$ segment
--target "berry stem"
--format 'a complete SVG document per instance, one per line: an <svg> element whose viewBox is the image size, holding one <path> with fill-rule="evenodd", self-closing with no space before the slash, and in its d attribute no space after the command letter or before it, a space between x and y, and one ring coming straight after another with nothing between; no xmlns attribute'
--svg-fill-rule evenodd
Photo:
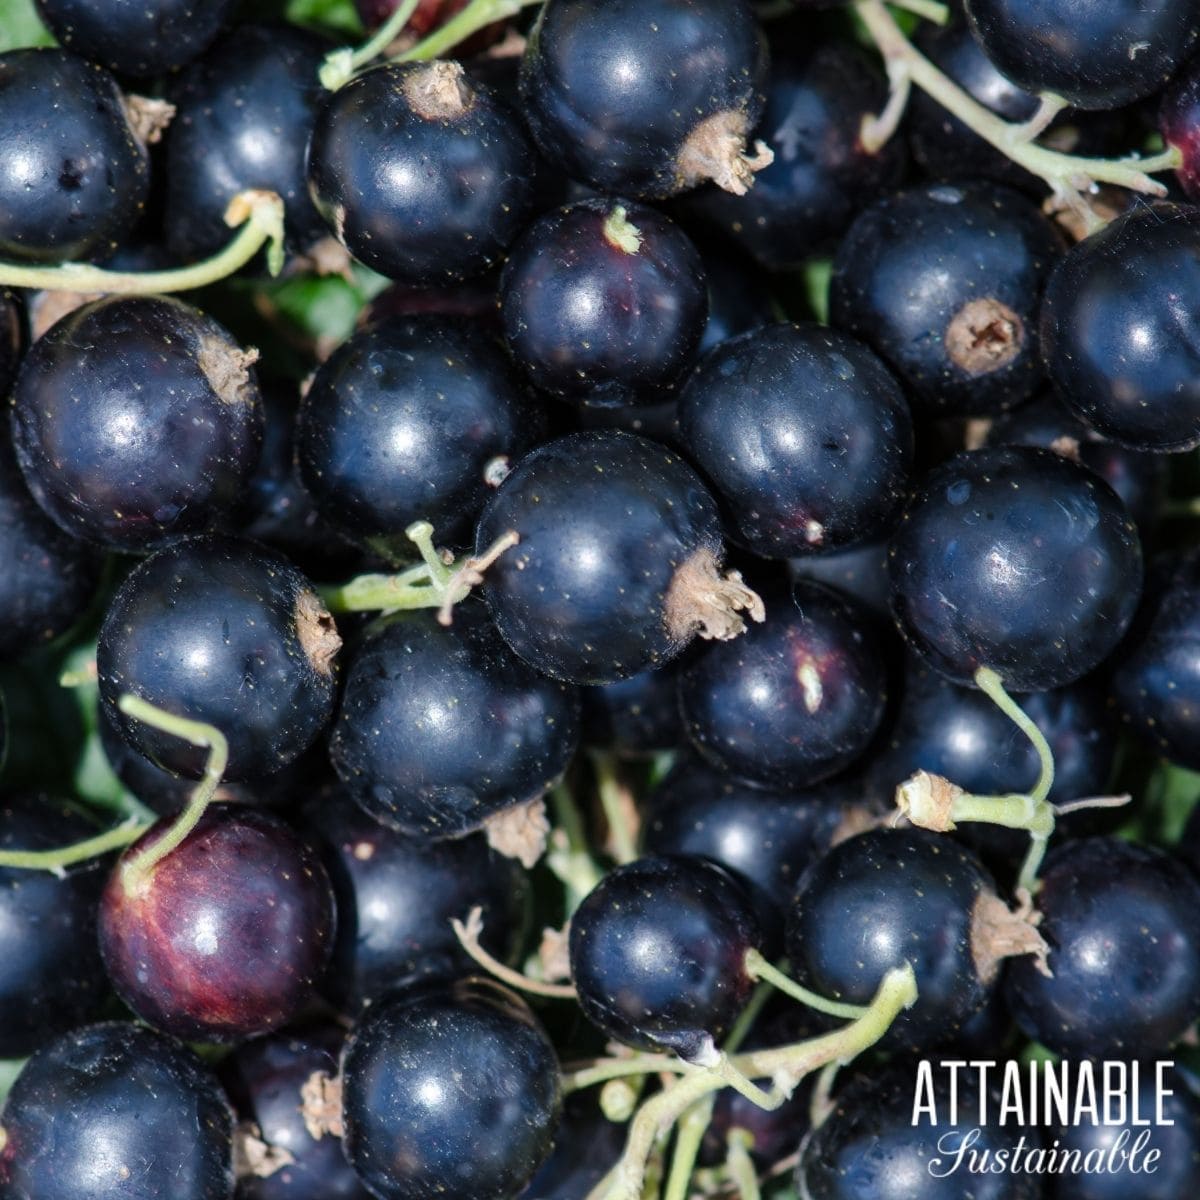
<svg viewBox="0 0 1200 1200"><path fill-rule="evenodd" d="M597 792L609 831L609 843L615 861L621 866L637 859L636 832L632 824L635 819L633 804L627 788L620 779L614 756L604 752L594 752L590 755L596 778Z"/></svg>
<svg viewBox="0 0 1200 1200"><path fill-rule="evenodd" d="M673 1055L639 1054L624 1058L609 1058L597 1060L589 1065L563 1073L563 1089L566 1094L608 1082L613 1079L662 1073L688 1074L700 1069L684 1062Z"/></svg>
<svg viewBox="0 0 1200 1200"><path fill-rule="evenodd" d="M470 910L465 924L457 918L451 918L450 924L462 948L476 962L491 974L513 988L543 997L575 1000L577 993L571 984L553 984L533 979L507 966L492 956L481 944L479 939L483 929L482 909L477 906Z"/></svg>
<svg viewBox="0 0 1200 1200"><path fill-rule="evenodd" d="M419 5L420 0L402 0L396 9L371 38L356 49L344 47L327 55L318 73L321 84L328 90L335 91L345 85L360 68L368 64L381 55L403 30Z"/></svg>
<svg viewBox="0 0 1200 1200"><path fill-rule="evenodd" d="M559 783L549 793L555 816L556 830L551 834L550 846L544 862L563 884L566 892L567 917L571 916L585 897L594 889L602 877L603 873L590 854L580 815L570 790L565 783Z"/></svg>
<svg viewBox="0 0 1200 1200"><path fill-rule="evenodd" d="M748 974L753 978L762 980L803 1004L815 1010L831 1016L853 1020L862 1017L868 1010L862 1006L848 1004L826 999L797 983L767 960L760 952L752 948L746 952L745 965Z"/></svg>
<svg viewBox="0 0 1200 1200"><path fill-rule="evenodd" d="M912 13L932 23L943 26L948 23L950 16L949 6L936 0L887 0L892 6Z"/></svg>
<svg viewBox="0 0 1200 1200"><path fill-rule="evenodd" d="M156 841L128 859L121 867L121 879L127 895L132 896L144 886L157 864L181 844L196 826L218 789L228 762L228 744L224 734L211 725L169 713L137 696L126 694L119 697L118 706L123 713L154 728L187 741L209 751L203 775L185 808Z"/></svg>
<svg viewBox="0 0 1200 1200"><path fill-rule="evenodd" d="M663 1200L687 1200L689 1189L700 1147L711 1119L715 1100L714 1092L687 1110L680 1121Z"/></svg>
<svg viewBox="0 0 1200 1200"><path fill-rule="evenodd" d="M729 1131L727 1138L726 1171L730 1180L734 1185L741 1200L762 1200L755 1166L749 1152L749 1146L752 1142L752 1136L744 1130L735 1127Z"/></svg>
<svg viewBox="0 0 1200 1200"><path fill-rule="evenodd" d="M1039 778L1030 796L1037 802L1045 801L1053 786L1055 771L1053 754L1048 742L1036 724L1013 699L1006 690L1000 676L991 668L981 667L976 672L974 678L976 684L1027 737L1038 755L1040 766Z"/></svg>
<svg viewBox="0 0 1200 1200"><path fill-rule="evenodd" d="M1160 154L1141 158L1135 155L1121 160L1086 158L1063 154L1038 145L1030 138L1039 131L1034 124L1015 125L996 116L947 77L911 44L881 0L855 0L854 8L886 62L903 62L912 81L979 135L1013 161L1045 181L1057 196L1081 211L1096 216L1081 194L1095 183L1107 183L1158 196L1166 195L1166 187L1150 177L1156 172L1179 166L1181 155L1174 147ZM1045 99L1033 122L1045 119L1053 101Z"/></svg>
<svg viewBox="0 0 1200 1200"><path fill-rule="evenodd" d="M41 851L0 850L0 868L10 868L36 870L46 870L60 875L65 867L100 856L114 850L121 849L137 840L150 826L132 818L109 831L67 846Z"/></svg>
<svg viewBox="0 0 1200 1200"><path fill-rule="evenodd" d="M284 207L282 199L272 191L248 190L236 195L226 210L225 219L230 228L241 226L226 247L210 258L185 267L137 273L112 271L86 264L70 263L54 267L32 267L0 262L0 284L33 289L132 295L167 294L203 287L230 276L246 264L267 244L267 269L276 276L283 266Z"/></svg>
<svg viewBox="0 0 1200 1200"><path fill-rule="evenodd" d="M540 4L543 0L473 0L464 9L409 50L396 57L393 61L401 62L426 60L440 57L479 30L493 23L510 18L525 8Z"/></svg>

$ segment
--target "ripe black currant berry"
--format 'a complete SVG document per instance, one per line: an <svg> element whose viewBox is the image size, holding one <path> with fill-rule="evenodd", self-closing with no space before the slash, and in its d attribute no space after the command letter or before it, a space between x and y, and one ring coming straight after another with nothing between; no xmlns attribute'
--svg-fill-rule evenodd
<svg viewBox="0 0 1200 1200"><path fill-rule="evenodd" d="M935 1125L926 1116L913 1117L916 1064L904 1060L883 1069L858 1072L837 1092L831 1113L802 1144L796 1179L797 1192L808 1200L968 1200L1038 1200L1042 1196L1040 1176L1017 1168L1001 1172L972 1171L967 1177L944 1167L954 1160L953 1148L967 1143L972 1162L1010 1161L1024 1147L1031 1152L1038 1148L1038 1130L998 1121L1000 1094L987 1096L988 1124L978 1125L982 1099L976 1074L962 1072L952 1093L948 1072L933 1064L933 1099L938 1119ZM958 1125L950 1123L952 1100L957 1104ZM1075 1182L1079 1175L1056 1176Z"/></svg>
<svg viewBox="0 0 1200 1200"><path fill-rule="evenodd" d="M708 647L680 674L680 700L687 736L704 758L727 773L763 786L793 791L810 787L846 768L866 750L884 717L888 686L886 633L859 604L829 586L799 579L789 593L766 596L767 620L734 642Z"/></svg>
<svg viewBox="0 0 1200 1200"><path fill-rule="evenodd" d="M1041 316L1042 350L1051 380L1069 407L1102 435L1134 449L1176 453L1200 446L1200 354L1188 315L1200 301L1200 212L1188 204L1156 203L1136 206L1072 248L1049 279Z"/></svg>
<svg viewBox="0 0 1200 1200"><path fill-rule="evenodd" d="M402 1200L439 1196L449 1200L504 1200L519 1193L550 1153L561 1108L559 1067L550 1041L523 999L492 981L467 977L452 984L412 986L369 1008L351 1034L342 1058L344 1147L348 1161L376 1198Z"/></svg>
<svg viewBox="0 0 1200 1200"><path fill-rule="evenodd" d="M609 872L586 898L571 919L569 941L571 975L583 1012L606 1036L642 1050L672 1051L692 1062L710 1057L748 999L754 983L744 964L747 951L761 949L762 937L748 893L718 864L699 858L666 856L640 859Z"/></svg>
<svg viewBox="0 0 1200 1200"><path fill-rule="evenodd" d="M588 747L611 750L623 758L642 758L674 750L682 739L682 728L677 699L677 661L664 669L646 671L611 684L581 689L583 741Z"/></svg>
<svg viewBox="0 0 1200 1200"><path fill-rule="evenodd" d="M235 0L51 0L36 0L38 13L62 46L124 77L151 78L179 68L201 53L215 39L235 8Z"/></svg>
<svg viewBox="0 0 1200 1200"><path fill-rule="evenodd" d="M236 505L259 459L264 411L251 365L255 356L241 350L222 326L198 310L170 297L109 297L75 309L36 342L25 359L14 391L11 421L17 457L31 492L48 515L68 532L101 545L134 552L156 549L179 537L211 528Z"/></svg>
<svg viewBox="0 0 1200 1200"><path fill-rule="evenodd" d="M97 1200L98 1196L186 1197L190 1200L230 1200L234 1193L233 1114L216 1080L187 1047L152 1030L131 1023L113 1022L82 1027L42 1047L21 1070L4 1107L0 1135L0 1192L9 1197L52 1197L56 1200Z"/></svg>
<svg viewBox="0 0 1200 1200"><path fill-rule="evenodd" d="M964 0L972 31L989 57L1006 76L1031 93L1051 92L1082 109L1114 109L1157 92L1189 55L1200 36L1200 9L1190 0Z"/></svg>
<svg viewBox="0 0 1200 1200"><path fill-rule="evenodd" d="M1176 178L1190 199L1200 198L1200 64L1193 62L1179 72L1164 94L1159 114L1158 127L1167 146L1177 149L1183 158L1176 170Z"/></svg>
<svg viewBox="0 0 1200 1200"><path fill-rule="evenodd" d="M774 153L774 162L756 174L754 185L745 195L733 195L713 185L698 190L679 200L681 213L724 236L768 271L798 269L842 234L857 212L886 188L898 182L906 161L903 139L892 137L877 149L868 149L862 142L863 122L884 108L888 87L876 63L855 44L840 38L813 37L806 45L791 44L772 58L766 108L756 132Z"/></svg>
<svg viewBox="0 0 1200 1200"><path fill-rule="evenodd" d="M744 628L739 609L761 619L761 602L735 575L720 576L723 548L717 506L696 473L671 451L646 439L614 430L572 434L543 446L520 460L486 507L477 528L476 549L480 554L511 530L521 539L488 569L483 592L501 635L515 652L546 675L578 683L606 684L670 661L696 636L732 638Z"/></svg>
<svg viewBox="0 0 1200 1200"><path fill-rule="evenodd" d="M68 630L84 614L99 581L100 559L91 546L68 535L49 519L31 497L5 438L0 440L0 560L5 567L0 573L0 609L5 615L0 627L0 661L13 661Z"/></svg>
<svg viewBox="0 0 1200 1200"><path fill-rule="evenodd" d="M562 1118L556 1131L552 1153L519 1196L517 1200L578 1200L589 1195L620 1159L625 1137L625 1126L606 1118L595 1101L594 1093L572 1093L564 1102Z"/></svg>
<svg viewBox="0 0 1200 1200"><path fill-rule="evenodd" d="M95 858L66 868L61 874L0 867L0 1009L5 1014L0 1026L0 1059L20 1058L96 1013L108 990L96 943L96 910L107 873L107 862ZM66 804L45 797L13 796L0 801L0 850L46 850L93 836L97 831L93 823Z"/></svg>
<svg viewBox="0 0 1200 1200"><path fill-rule="evenodd" d="M746 0L608 0L599 6L590 0L548 0L531 32L522 65L520 84L525 113L542 153L571 176L601 191L653 199L673 195L710 179L729 190L744 191L752 184L755 164L745 153L747 139L763 110L767 65L766 43Z"/></svg>
<svg viewBox="0 0 1200 1200"><path fill-rule="evenodd" d="M526 223L534 196L535 153L518 115L483 86L469 82L457 62L387 64L361 74L330 96L318 115L308 150L308 186L313 202L334 234L358 260L389 277L415 283L442 282L481 274L496 263Z"/></svg>
<svg viewBox="0 0 1200 1200"><path fill-rule="evenodd" d="M316 76L328 47L323 38L292 26L244 25L218 43L170 84L169 97L177 111L166 133L166 183L164 227L167 246L183 260L207 257L227 243L231 234L223 216L236 193L251 188L272 190L285 201L285 233L290 247L304 251L327 232L308 196L305 171L305 150L324 92Z"/></svg>
<svg viewBox="0 0 1200 1200"><path fill-rule="evenodd" d="M538 387L557 396L597 405L612 406L662 399L662 390L674 386L694 360L705 326L708 307L704 269L698 252L681 229L660 213L642 205L605 199L587 199L544 216L524 234L513 249L500 282L500 309L506 340L517 362Z"/></svg>
<svg viewBox="0 0 1200 1200"><path fill-rule="evenodd" d="M320 367L302 403L297 423L297 461L300 478L322 516L358 543L387 556L412 554L405 530L418 519L432 523L440 541L456 545L469 538L485 500L538 435L538 416L502 350L491 338L468 323L435 316L385 318L352 336Z"/></svg>
<svg viewBox="0 0 1200 1200"><path fill-rule="evenodd" d="M250 1172L238 1179L237 1200L304 1200L305 1196L326 1200L369 1200L369 1195L347 1163L337 1137L314 1137L306 1125L302 1092L315 1072L335 1077L344 1040L343 1031L334 1025L319 1025L251 1040L220 1063L219 1076L243 1124L239 1130Z"/></svg>
<svg viewBox="0 0 1200 1200"><path fill-rule="evenodd" d="M698 244L708 285L709 314L698 352L701 356L724 340L771 322L777 318L768 277L745 260L743 255L724 245L702 242Z"/></svg>
<svg viewBox="0 0 1200 1200"><path fill-rule="evenodd" d="M131 1009L153 1026L187 1040L211 1042L234 1041L276 1029L294 1017L313 998L331 953L334 930L334 900L331 884L317 853L276 816L240 805L211 805L185 840L146 872L134 876L129 869L138 853L153 845L170 828L170 820L160 821L125 853L110 877L100 905L99 936L103 961L117 992Z"/></svg>
<svg viewBox="0 0 1200 1200"><path fill-rule="evenodd" d="M991 878L973 853L944 836L918 829L870 831L840 842L801 876L787 921L787 952L793 975L800 983L822 995L851 1004L868 1004L888 970L911 962L919 994L914 1005L898 1015L881 1045L918 1051L949 1041L984 1004L997 977L1000 963L987 936L1001 903Z"/></svg>
<svg viewBox="0 0 1200 1200"><path fill-rule="evenodd" d="M1154 562L1148 576L1141 607L1130 634L1120 650L1111 682L1112 694L1121 719L1143 739L1170 760L1193 770L1200 769L1200 665L1195 652L1200 633L1200 551L1168 553Z"/></svg>
<svg viewBox="0 0 1200 1200"><path fill-rule="evenodd" d="M338 919L333 956L323 989L342 1010L354 1014L395 987L425 976L450 977L471 969L471 963L449 924L477 907L482 909L484 949L502 961L511 962L521 949L526 931L529 891L526 874L517 862L491 849L481 834L432 843L407 837L370 818L339 788L323 790L304 810L306 828L316 834L335 891Z"/></svg>
<svg viewBox="0 0 1200 1200"><path fill-rule="evenodd" d="M990 415L1028 399L1043 379L1038 350L1037 321L1042 289L1063 244L1053 224L1022 194L987 182L925 184L884 198L856 218L835 256L830 288L830 322L867 342L891 365L910 388L916 404L932 415Z"/></svg>
<svg viewBox="0 0 1200 1200"><path fill-rule="evenodd" d="M197 779L203 773L207 752L118 711L120 695L129 692L170 713L216 726L229 739L228 779L236 780L270 775L298 757L316 737L331 716L334 702L335 656L341 644L332 620L310 583L284 559L252 543L212 535L182 540L150 557L129 575L111 602L100 633L97 655L100 691L107 714L134 748L168 770Z"/></svg>
<svg viewBox="0 0 1200 1200"><path fill-rule="evenodd" d="M777 324L730 339L709 354L689 380L679 399L680 443L723 501L737 540L764 558L781 558L838 548L887 533L906 494L913 449L912 420L903 393L891 374L867 346L853 338L813 324Z"/></svg>
<svg viewBox="0 0 1200 1200"><path fill-rule="evenodd" d="M1166 495L1169 462L1164 455L1135 450L1105 439L1071 411L1055 396L1049 396L996 417L988 428L983 445L1025 445L1056 449L1077 460L1103 478L1125 503L1138 527L1144 543L1158 524Z"/></svg>
<svg viewBox="0 0 1200 1200"><path fill-rule="evenodd" d="M429 612L395 616L361 642L349 664L341 706L330 738L330 757L336 772L355 799L374 818L413 837L434 840L470 833L498 812L540 797L561 775L578 744L579 702L575 688L541 676L500 642L479 602L459 606L451 626L443 626Z"/></svg>
<svg viewBox="0 0 1200 1200"><path fill-rule="evenodd" d="M112 76L101 67L59 49L23 49L0 54L0 258L33 263L80 261L110 253L133 227L144 204L149 182L148 157L126 118L125 99Z"/></svg>
<svg viewBox="0 0 1200 1200"><path fill-rule="evenodd" d="M1030 959L1010 962L1006 978L1006 999L1024 1033L1062 1056L1107 1059L1154 1055L1172 1046L1200 1017L1200 885L1185 865L1156 849L1109 838L1090 838L1065 842L1046 858L1037 905L1043 917L1039 928L1049 946L1049 976L1038 971Z"/></svg>
<svg viewBox="0 0 1200 1200"><path fill-rule="evenodd" d="M1127 509L1108 485L1091 471L1049 450L1015 446L961 453L934 470L911 499L889 549L894 612L904 636L929 663L955 681L969 684L980 667L993 669L1012 691L1042 691L1078 680L1106 659L1129 627L1140 596L1142 575L1141 544Z"/></svg>

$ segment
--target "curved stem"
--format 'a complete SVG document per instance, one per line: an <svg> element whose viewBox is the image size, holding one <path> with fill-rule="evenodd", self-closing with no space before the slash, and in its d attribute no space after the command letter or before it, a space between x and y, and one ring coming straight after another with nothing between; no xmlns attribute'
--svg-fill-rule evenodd
<svg viewBox="0 0 1200 1200"><path fill-rule="evenodd" d="M135 841L151 827L133 818L106 832L65 847L39 851L0 850L0 868L44 870L60 874L65 867L100 856L114 850L121 849Z"/></svg>
<svg viewBox="0 0 1200 1200"><path fill-rule="evenodd" d="M914 82L973 131L1019 165L1045 181L1059 197L1081 199L1079 193L1099 181L1158 196L1166 195L1166 187L1150 177L1153 173L1180 165L1180 153L1172 148L1156 156L1118 160L1075 157L1051 150L1028 139L1027 128L1004 121L955 84L910 43L881 0L855 0L854 8L886 61L902 60Z"/></svg>
<svg viewBox="0 0 1200 1200"><path fill-rule="evenodd" d="M155 842L127 860L121 867L122 882L127 894L132 895L143 887L156 865L181 844L196 826L217 791L228 762L228 743L224 735L212 725L171 714L134 695L126 694L119 697L118 706L123 713L161 731L180 738L209 751L203 775L185 808Z"/></svg>
<svg viewBox="0 0 1200 1200"><path fill-rule="evenodd" d="M318 73L321 84L328 90L335 91L349 81L357 70L380 56L402 31L419 5L420 0L402 0L396 9L371 38L356 49L347 47L334 51L327 55Z"/></svg>
<svg viewBox="0 0 1200 1200"><path fill-rule="evenodd" d="M563 1072L563 1093L571 1093L615 1079L638 1075L642 1076L666 1072L678 1074L689 1074L698 1069L672 1055L639 1054L626 1058L613 1058L599 1060L591 1065Z"/></svg>
<svg viewBox="0 0 1200 1200"><path fill-rule="evenodd" d="M751 948L746 954L744 962L748 974L753 978L763 980L808 1007L831 1016L852 1020L861 1017L866 1011L865 1007L829 1000L795 982L756 950Z"/></svg>
<svg viewBox="0 0 1200 1200"><path fill-rule="evenodd" d="M711 1119L715 1100L715 1093L704 1098L685 1112L679 1124L666 1189L663 1200L687 1200L689 1187L702 1141Z"/></svg>
<svg viewBox="0 0 1200 1200"><path fill-rule="evenodd" d="M533 979L507 966L492 956L480 943L479 938L483 928L481 907L476 906L470 910L466 924L456 918L451 918L450 924L461 946L470 957L492 975L516 989L548 998L571 999L577 998L574 986L548 983Z"/></svg>
<svg viewBox="0 0 1200 1200"><path fill-rule="evenodd" d="M498 21L504 20L515 15L525 8L540 4L543 0L473 0L464 9L416 45L393 60L399 62L427 60L440 57L479 30Z"/></svg>
<svg viewBox="0 0 1200 1200"><path fill-rule="evenodd" d="M272 191L252 190L239 193L228 205L225 218L230 227L241 227L226 247L211 258L181 268L135 273L112 271L86 264L65 264L53 267L36 267L0 262L0 284L34 289L136 295L173 293L203 287L231 275L245 265L266 245L268 269L272 275L278 275L283 263L284 208L282 199Z"/></svg>
<svg viewBox="0 0 1200 1200"><path fill-rule="evenodd" d="M896 132L903 117L911 94L911 79L905 61L897 59L886 60L886 67L889 80L889 97L883 110L877 115L863 117L859 139L862 146L868 153L876 154Z"/></svg>
<svg viewBox="0 0 1200 1200"><path fill-rule="evenodd" d="M580 815L570 790L565 783L561 782L550 790L549 797L554 811L556 829L551 835L550 846L545 859L546 865L562 883L566 892L567 919L571 916L583 900L595 888L604 874L591 856Z"/></svg>
<svg viewBox="0 0 1200 1200"><path fill-rule="evenodd" d="M1006 691L1001 678L993 669L982 667L975 672L974 682L1028 738L1038 755L1040 766L1040 775L1030 796L1037 802L1044 801L1052 789L1055 773L1053 753L1046 738L1036 724Z"/></svg>

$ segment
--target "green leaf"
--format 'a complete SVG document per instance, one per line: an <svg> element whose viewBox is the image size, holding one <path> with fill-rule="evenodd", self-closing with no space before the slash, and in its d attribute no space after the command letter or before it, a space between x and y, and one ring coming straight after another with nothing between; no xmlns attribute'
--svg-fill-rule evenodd
<svg viewBox="0 0 1200 1200"><path fill-rule="evenodd" d="M55 40L40 20L32 0L0 0L0 52L18 48L55 45Z"/></svg>
<svg viewBox="0 0 1200 1200"><path fill-rule="evenodd" d="M319 27L338 32L354 40L360 40L365 32L352 0L288 0L285 10L286 19L291 22Z"/></svg>

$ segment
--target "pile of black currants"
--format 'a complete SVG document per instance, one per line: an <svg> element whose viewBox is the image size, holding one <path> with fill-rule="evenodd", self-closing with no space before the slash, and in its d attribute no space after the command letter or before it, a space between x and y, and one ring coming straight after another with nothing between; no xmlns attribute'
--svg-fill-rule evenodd
<svg viewBox="0 0 1200 1200"><path fill-rule="evenodd" d="M1179 1200L1200 1190L1200 80L1199 0L0 0L0 584L0 1200ZM1090 1104L1021 1106L1067 1079L1104 1080Z"/></svg>

